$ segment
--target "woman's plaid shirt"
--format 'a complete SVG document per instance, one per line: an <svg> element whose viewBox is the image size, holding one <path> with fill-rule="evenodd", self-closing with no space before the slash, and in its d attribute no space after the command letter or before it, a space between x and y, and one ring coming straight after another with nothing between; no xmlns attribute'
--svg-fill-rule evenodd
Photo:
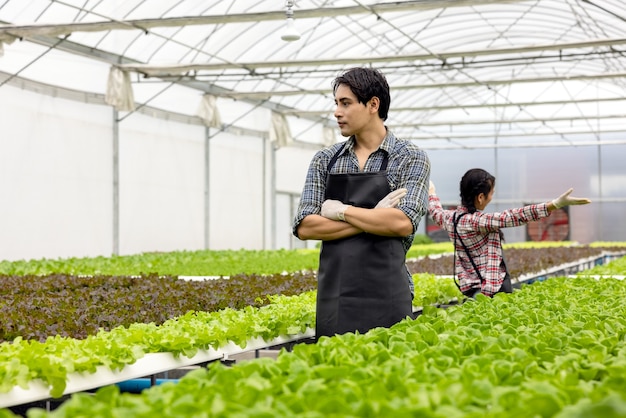
<svg viewBox="0 0 626 418"><path fill-rule="evenodd" d="M458 237L455 244L456 257L455 272L460 284L460 290L464 292L474 287L480 287L480 280L460 240L464 242L484 280L481 293L492 297L500 288L506 273L506 268L503 263L502 246L500 229L510 227L516 227L549 216L546 203L525 206L521 208L512 209L494 213L487 213L478 211L469 215L467 208L459 205L456 210L444 210L437 195L429 195L429 213L434 222L447 232L451 241L455 243L453 216L468 213L461 218L457 225Z"/></svg>

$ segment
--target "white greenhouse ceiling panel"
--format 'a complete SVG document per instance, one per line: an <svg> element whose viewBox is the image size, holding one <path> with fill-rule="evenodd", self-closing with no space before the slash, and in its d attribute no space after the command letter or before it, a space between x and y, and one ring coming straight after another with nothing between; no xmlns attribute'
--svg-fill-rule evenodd
<svg viewBox="0 0 626 418"><path fill-rule="evenodd" d="M616 132L626 132L626 2L619 0L464 1L454 0L373 1L369 0L224 1L96 0L4 0L0 8L0 86L28 81L90 94L106 94L112 68L129 82L136 108L149 106L193 117L203 94L208 93L220 102L236 100L334 127L331 81L340 72L352 66L376 66L386 74L393 92L389 126L402 135L416 140L423 147L475 148L506 146L570 146L580 142L620 141ZM299 39L289 42L282 39L290 13Z"/></svg>

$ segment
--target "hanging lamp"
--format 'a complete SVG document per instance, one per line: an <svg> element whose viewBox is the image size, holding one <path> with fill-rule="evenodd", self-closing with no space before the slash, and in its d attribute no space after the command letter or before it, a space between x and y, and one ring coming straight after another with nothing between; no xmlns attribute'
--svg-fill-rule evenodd
<svg viewBox="0 0 626 418"><path fill-rule="evenodd" d="M281 39L287 42L291 42L299 40L301 36L299 32L295 26L295 22L293 16L294 15L293 11L294 1L288 0L285 2L286 8L286 25L282 32Z"/></svg>

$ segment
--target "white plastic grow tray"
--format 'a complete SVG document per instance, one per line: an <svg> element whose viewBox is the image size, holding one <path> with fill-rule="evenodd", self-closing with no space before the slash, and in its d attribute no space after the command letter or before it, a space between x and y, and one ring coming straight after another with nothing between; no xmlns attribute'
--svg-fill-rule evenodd
<svg viewBox="0 0 626 418"><path fill-rule="evenodd" d="M86 391L132 379L144 377L171 370L213 361L226 359L230 356L250 351L268 348L313 337L315 333L314 329L307 329L305 333L279 337L270 341L265 341L259 337L249 340L246 345L242 347L232 342L218 349L201 350L193 357L180 356L176 357L171 353L149 353L135 362L118 371L114 371L104 366L98 367L96 373L73 373L68 376L67 385L63 395ZM9 393L0 393L0 409L44 400L51 399L50 388L46 383L40 380L31 381L27 390L16 385Z"/></svg>

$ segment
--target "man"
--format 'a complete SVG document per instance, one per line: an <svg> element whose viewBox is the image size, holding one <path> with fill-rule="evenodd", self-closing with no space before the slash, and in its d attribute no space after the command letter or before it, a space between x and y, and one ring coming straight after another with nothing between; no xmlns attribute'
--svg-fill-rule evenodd
<svg viewBox="0 0 626 418"><path fill-rule="evenodd" d="M375 327L389 327L412 314L413 282L405 263L406 253L410 247L416 230L427 209L430 164L426 153L410 142L396 138L385 126L390 103L389 86L383 74L372 68L352 68L333 81L336 109L334 113L341 133L347 140L317 152L310 164L293 228L294 235L303 240L322 240L318 277L316 324L316 338L357 331L363 333Z"/></svg>

